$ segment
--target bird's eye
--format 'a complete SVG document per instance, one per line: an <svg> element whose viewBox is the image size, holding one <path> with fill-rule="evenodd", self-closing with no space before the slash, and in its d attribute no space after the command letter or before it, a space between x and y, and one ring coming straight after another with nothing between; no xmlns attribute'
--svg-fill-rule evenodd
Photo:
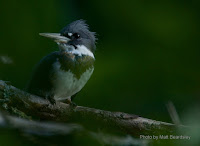
<svg viewBox="0 0 200 146"><path fill-rule="evenodd" d="M73 35L76 39L80 38L80 35L78 33L74 33Z"/></svg>

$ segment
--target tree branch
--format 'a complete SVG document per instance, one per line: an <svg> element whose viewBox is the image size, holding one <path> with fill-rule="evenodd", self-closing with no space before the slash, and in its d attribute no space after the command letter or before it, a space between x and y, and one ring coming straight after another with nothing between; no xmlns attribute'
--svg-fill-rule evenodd
<svg viewBox="0 0 200 146"><path fill-rule="evenodd" d="M175 132L179 128L183 129L187 129L187 127L181 125L177 126L173 124L149 119L141 117L136 115L119 112L115 112L107 111L91 108L79 106L73 108L67 104L60 102L56 102L56 105L51 105L49 101L37 96L28 93L16 88L13 86L7 84L3 81L0 81L0 99L2 104L1 108L13 114L17 114L22 117L26 118L30 118L30 116L37 119L38 118L41 120L47 120L63 122L67 122L74 121L82 124L89 123L93 123L97 124L96 127L106 127L114 129L118 131L122 131L128 134L135 135L145 134L166 133L171 133ZM92 124L87 125L89 128Z"/></svg>
<svg viewBox="0 0 200 146"><path fill-rule="evenodd" d="M60 124L56 123L32 121L24 119L6 115L7 114L0 113L0 127L6 128L4 127L15 129L22 131L27 134L36 135L40 136L40 135L44 136L57 135L66 135L74 133L74 132L83 131L83 127L77 124Z"/></svg>
<svg viewBox="0 0 200 146"><path fill-rule="evenodd" d="M21 136L23 142L23 140L27 140L33 142L33 143L41 145L41 142L43 142L47 145L56 145L60 144L71 145L72 141L65 141L70 137L74 136L73 137L79 140L84 138L84 140L86 139L90 141L91 143L91 140L99 145L145 145L150 142L146 140L139 140L127 135L125 136L120 136L110 135L105 133L99 132L95 132L89 131L85 129L80 125L76 124L66 124L55 122L47 122L32 121L8 115L0 112L0 129L1 133L4 130L12 132L9 130L15 131L16 135ZM1 140L0 144L2 144ZM56 141L55 139L56 136Z"/></svg>

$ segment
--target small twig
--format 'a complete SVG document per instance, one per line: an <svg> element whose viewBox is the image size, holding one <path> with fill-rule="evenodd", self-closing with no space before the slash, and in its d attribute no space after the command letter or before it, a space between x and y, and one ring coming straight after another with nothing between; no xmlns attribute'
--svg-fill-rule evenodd
<svg viewBox="0 0 200 146"><path fill-rule="evenodd" d="M173 123L176 125L181 125L180 119L177 112L175 107L172 101L168 101L168 103L166 105L168 112L171 118Z"/></svg>

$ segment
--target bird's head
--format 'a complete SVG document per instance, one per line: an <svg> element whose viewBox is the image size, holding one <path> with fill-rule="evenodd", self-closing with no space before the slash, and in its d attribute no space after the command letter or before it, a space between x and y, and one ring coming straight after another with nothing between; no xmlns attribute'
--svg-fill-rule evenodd
<svg viewBox="0 0 200 146"><path fill-rule="evenodd" d="M52 39L58 44L61 51L71 52L72 53L80 55L86 55L93 56L93 54L96 48L95 41L96 43L95 33L90 31L89 32L89 27L85 22L84 20L78 20L71 23L62 29L60 33L40 33L41 36L47 37Z"/></svg>

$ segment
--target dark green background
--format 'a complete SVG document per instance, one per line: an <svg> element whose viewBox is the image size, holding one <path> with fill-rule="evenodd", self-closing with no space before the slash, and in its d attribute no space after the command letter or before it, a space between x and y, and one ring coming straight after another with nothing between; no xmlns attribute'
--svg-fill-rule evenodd
<svg viewBox="0 0 200 146"><path fill-rule="evenodd" d="M0 61L0 79L11 81L13 85L22 89L25 87L34 66L42 57L53 51L58 50L57 45L52 41L37 35L41 32L59 32L64 26L73 21L79 19L85 19L89 25L91 31L97 32L98 39L97 43L95 71L91 78L83 90L78 95L74 101L79 105L86 106L108 110L125 112L137 114L144 117L171 122L170 118L165 105L169 99L174 103L181 118L186 111L195 105L199 105L200 85L200 43L199 39L200 11L199 7L200 3L198 0L186 1L177 0L161 1L150 1L136 0L132 1L124 0L101 0L97 1L93 0L27 0L9 0L11 1L1 0L0 3L0 32L0 55L7 56L13 60L13 64L5 64Z"/></svg>

